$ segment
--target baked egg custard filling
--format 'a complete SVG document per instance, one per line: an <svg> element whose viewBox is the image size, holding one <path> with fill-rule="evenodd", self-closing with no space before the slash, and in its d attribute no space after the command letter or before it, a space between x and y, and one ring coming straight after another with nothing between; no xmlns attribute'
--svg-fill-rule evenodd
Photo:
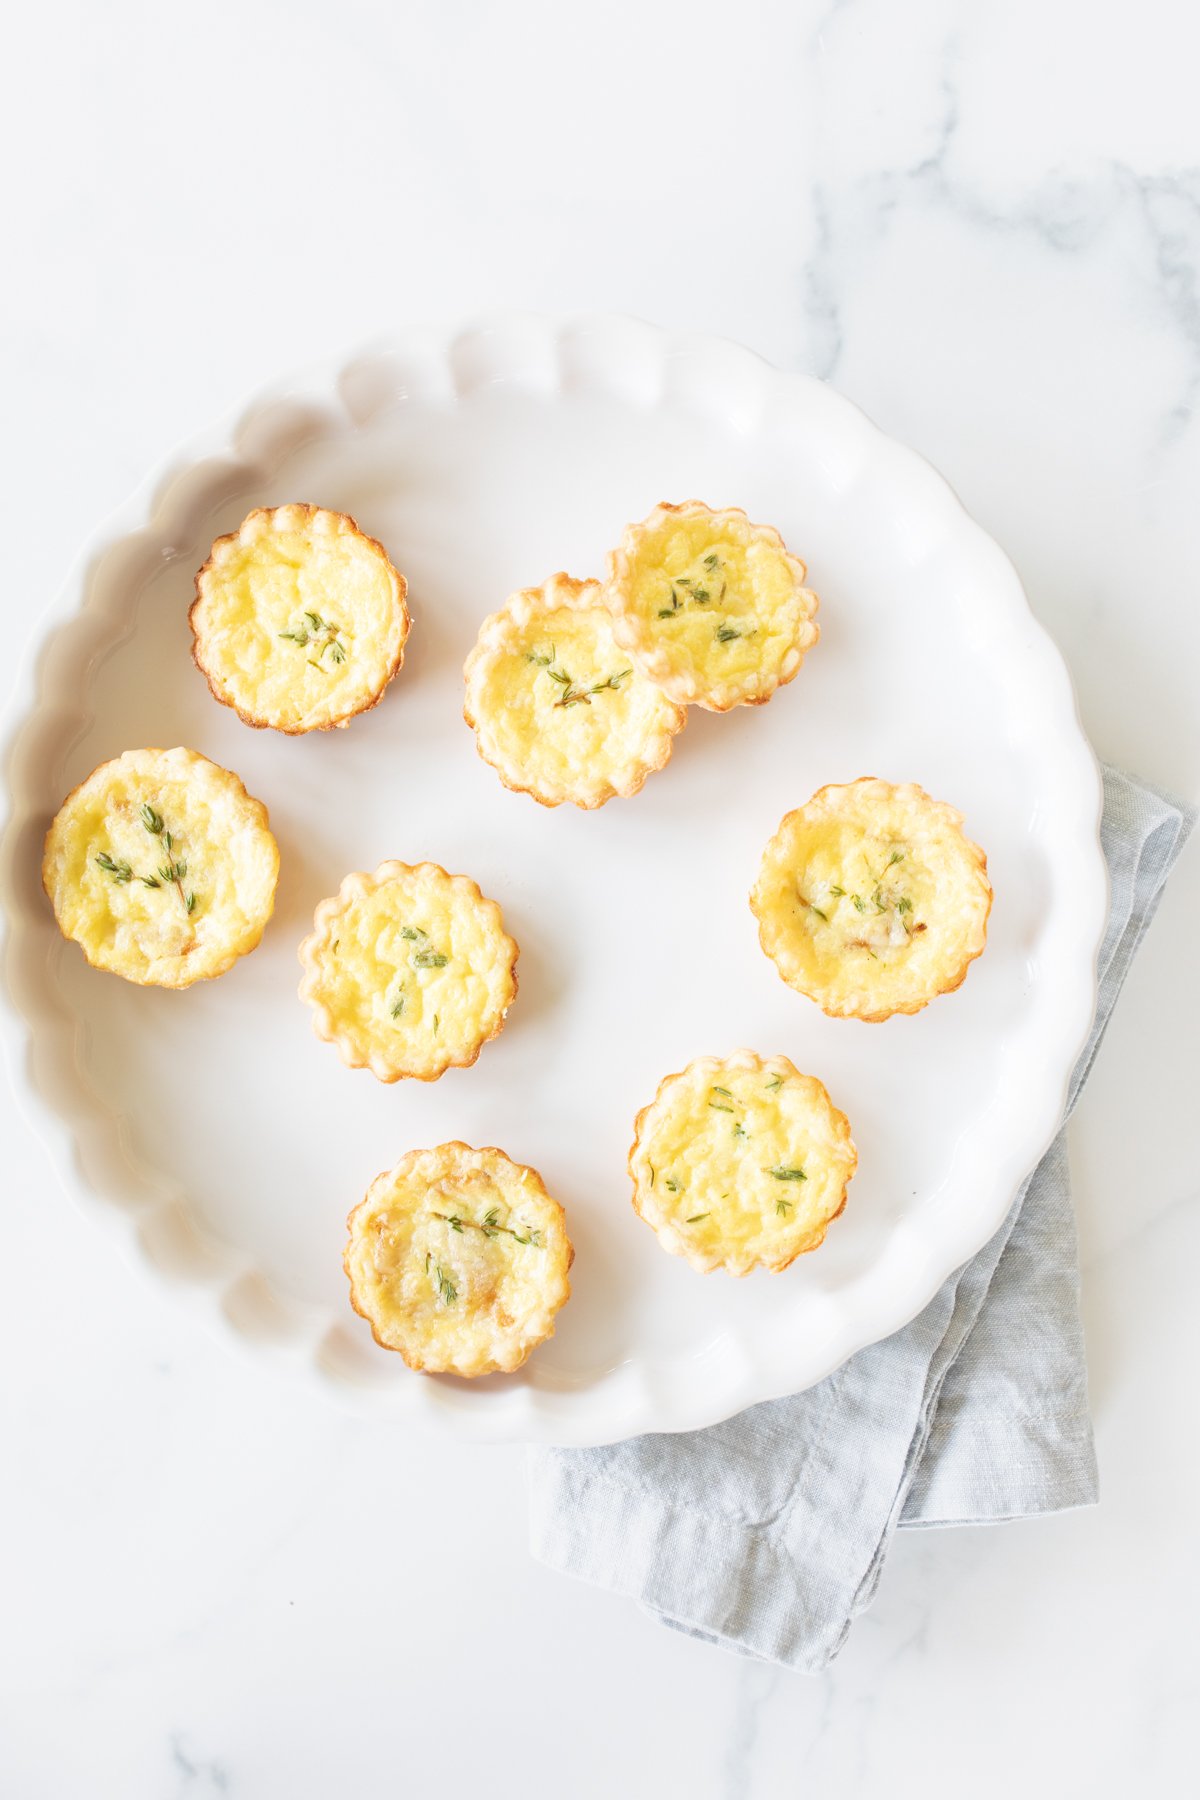
<svg viewBox="0 0 1200 1800"><path fill-rule="evenodd" d="M765 953L774 960L783 979L833 1015L878 1020L897 1012L913 1012L962 983L970 962L984 950L991 897L984 852L961 833L962 815L913 784L897 786L872 778L846 785L825 787L805 806L787 815L767 846L751 899Z"/></svg>
<svg viewBox="0 0 1200 1800"><path fill-rule="evenodd" d="M664 1079L653 1102L638 1115L630 1160L635 1210L654 1229L663 1247L704 1272L720 1267L739 1277L759 1266L777 1272L822 1242L829 1223L842 1210L857 1158L846 1117L833 1106L823 1085L782 1057L763 1059L748 1050L724 1059L703 1057Z"/></svg>
<svg viewBox="0 0 1200 1800"><path fill-rule="evenodd" d="M472 1064L484 1043L499 1031L516 992L517 943L504 932L500 908L466 876L452 876L435 864L410 865L386 861L372 874L347 875L337 895L317 906L313 931L298 951L304 970L299 996L313 1007L316 1035L335 1044L348 1067L367 1067L385 1083L406 1077L434 1080L449 1067Z"/></svg>
<svg viewBox="0 0 1200 1800"><path fill-rule="evenodd" d="M253 511L235 534L218 539L196 579L196 599L189 614L194 636L193 655L218 700L235 708L247 722L293 733L339 725L376 702L401 665L409 626L405 581L393 567L381 545L361 532L349 516L301 504Z"/></svg>
<svg viewBox="0 0 1200 1800"><path fill-rule="evenodd" d="M473 1376L518 1368L536 1344L553 1334L555 1315L570 1296L568 1272L573 1256L561 1206L549 1196L536 1170L514 1163L497 1148L474 1149L458 1142L412 1152L372 1184L363 1202L350 1214L345 1263L354 1308L367 1319L379 1345L399 1352L413 1369Z"/></svg>
<svg viewBox="0 0 1200 1800"><path fill-rule="evenodd" d="M220 974L258 944L273 908L280 857L264 806L248 794L238 777L189 749L129 751L96 769L65 801L47 833L42 878L63 934L79 943L90 963L138 984L180 988Z"/></svg>
<svg viewBox="0 0 1200 1800"><path fill-rule="evenodd" d="M671 698L716 710L763 701L797 673L806 651L817 641L817 596L804 587L805 565L789 553L775 529L752 524L740 509L711 510L696 501L679 506L660 505L642 525L628 527L621 549L613 554L609 590L617 639Z"/></svg>
<svg viewBox="0 0 1200 1800"><path fill-rule="evenodd" d="M644 677L617 643L600 585L558 574L539 589L521 590L485 622L465 667L465 716L476 732L479 754L497 770L506 785L553 806L568 800L585 809L639 791L648 773L664 764L686 715Z"/></svg>

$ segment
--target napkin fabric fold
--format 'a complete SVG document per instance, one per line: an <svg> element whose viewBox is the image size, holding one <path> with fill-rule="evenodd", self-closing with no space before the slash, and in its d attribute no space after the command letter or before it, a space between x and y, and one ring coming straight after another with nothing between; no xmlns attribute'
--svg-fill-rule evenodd
<svg viewBox="0 0 1200 1800"><path fill-rule="evenodd" d="M989 1522L1094 1504L1097 1480L1078 1301L1078 1261L1063 1129L1019 1193L1001 1229L977 1255L950 1277L922 1313L892 1337L861 1351L814 1389L751 1409L706 1431L643 1437L593 1450L540 1449L530 1452L531 1548L542 1563L636 1598L668 1625L752 1656L817 1673L837 1654L855 1617L871 1600L895 1528ZM1111 1012L1195 814L1147 785L1110 768L1104 772L1103 848L1111 882L1110 916L1098 962L1099 996L1094 1026L1070 1082L1067 1117L1089 1072Z"/></svg>

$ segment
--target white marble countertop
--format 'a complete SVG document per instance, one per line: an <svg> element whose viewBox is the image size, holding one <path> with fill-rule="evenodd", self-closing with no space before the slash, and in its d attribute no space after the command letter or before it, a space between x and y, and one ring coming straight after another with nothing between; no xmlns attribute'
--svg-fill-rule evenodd
<svg viewBox="0 0 1200 1800"><path fill-rule="evenodd" d="M14 80L1 120L9 263L0 298L5 532L0 613L10 645L30 632L81 539L171 443L278 372L413 317L455 317L502 304L623 310L738 337L782 364L821 373L937 464L1012 556L1072 668L1097 752L1195 799L1200 788L1200 543L1194 522L1200 477L1200 19L1178 0L847 0L637 1L581 12L557 4L210 4L201 10L67 1L11 16L5 43ZM1071 1132L1103 1499L1096 1511L995 1529L901 1536L870 1612L820 1680L749 1664L665 1632L624 1601L547 1573L526 1555L522 1453L473 1449L354 1423L221 1350L57 1198L41 1151L0 1096L7 1197L0 1225L0 1418L6 1473L0 1487L0 1794L11 1800L158 1800L226 1793L252 1800L403 1795L820 1797L1179 1793L1195 1745L1198 1457L1194 1438L1200 1178L1195 1088L1200 1059L1200 844L1190 845L1140 958Z"/></svg>

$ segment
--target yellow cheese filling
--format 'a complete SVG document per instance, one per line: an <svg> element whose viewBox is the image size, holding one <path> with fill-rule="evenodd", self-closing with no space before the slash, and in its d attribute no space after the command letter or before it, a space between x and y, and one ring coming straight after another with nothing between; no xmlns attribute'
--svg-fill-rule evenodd
<svg viewBox="0 0 1200 1800"><path fill-rule="evenodd" d="M450 876L436 865L388 863L371 876L348 876L338 897L317 909L316 930L300 949L306 971L300 995L315 1007L319 1034L334 1041L350 1066L368 1066L384 1081L410 1075L430 1080L450 1066L472 1062L482 1044L499 1030L516 990L514 967L518 946L503 930L500 908L464 876Z"/></svg>
<svg viewBox="0 0 1200 1800"><path fill-rule="evenodd" d="M758 1265L778 1270L822 1241L828 1223L841 1209L856 1157L845 1118L833 1107L821 1082L799 1073L786 1058L762 1059L744 1051L729 1059L702 1058L664 1081L653 1104L641 1115L632 1162L636 1208L658 1232L666 1247L701 1268L722 1266L739 1275Z"/></svg>
<svg viewBox="0 0 1200 1800"><path fill-rule="evenodd" d="M914 1008L960 982L969 963L983 948L991 896L982 852L961 834L959 814L916 789L868 781L825 790L808 806L788 815L767 847L752 898L765 950L776 960L785 979L833 1011L869 1016Z"/></svg>
<svg viewBox="0 0 1200 1800"><path fill-rule="evenodd" d="M776 531L751 525L740 512L712 512L699 506L659 510L644 526L632 528L616 561L613 585L619 638L644 656L646 670L675 696L726 704L765 697L798 669L803 653L816 638L816 597L803 587L804 566L787 552ZM670 684L681 679L687 694Z"/></svg>
<svg viewBox="0 0 1200 1800"><path fill-rule="evenodd" d="M553 805L567 799L586 806L638 790L648 772L665 762L684 716L637 669L615 640L611 615L600 602L600 586L557 575L541 590L524 590L486 622L466 667L467 715L476 730L481 752L509 784Z"/></svg>
<svg viewBox="0 0 1200 1800"><path fill-rule="evenodd" d="M408 628L404 585L378 544L364 535L343 515L291 506L250 515L239 533L218 541L197 583L198 597L192 612L197 660L220 696L250 720L286 730L304 730L342 722L374 701L399 665Z"/></svg>
<svg viewBox="0 0 1200 1800"><path fill-rule="evenodd" d="M400 1351L412 1367L470 1375L518 1367L535 1344L552 1333L554 1315L569 1296L568 1270L572 1254L559 1205L550 1198L535 1171L514 1163L500 1152L453 1144L411 1154L373 1184L362 1204L351 1214L345 1262L355 1308L367 1318L380 1345Z"/></svg>
<svg viewBox="0 0 1200 1800"><path fill-rule="evenodd" d="M272 910L279 858L263 806L249 796L239 779L191 750L133 750L97 769L64 803L48 834L42 871L62 932L79 943L91 963L140 984L182 987L219 973L258 943Z"/></svg>

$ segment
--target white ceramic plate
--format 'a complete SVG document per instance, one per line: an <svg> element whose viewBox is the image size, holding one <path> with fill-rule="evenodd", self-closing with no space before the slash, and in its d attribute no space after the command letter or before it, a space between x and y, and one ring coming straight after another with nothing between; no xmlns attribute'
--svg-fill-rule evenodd
<svg viewBox="0 0 1200 1800"><path fill-rule="evenodd" d="M1021 1180L1050 1140L1090 1017L1107 886L1097 840L1100 788L1060 656L1031 615L1015 571L934 471L821 383L773 370L745 350L606 317L551 324L521 314L457 333L418 333L281 386L170 461L87 548L26 669L8 755L10 815L3 841L8 1066L68 1190L239 1340L372 1413L426 1419L470 1436L584 1443L703 1425L823 1377L856 1349L902 1326L1001 1223ZM821 640L796 679L765 708L691 717L670 764L637 797L586 815L507 792L479 758L461 715L461 667L480 620L512 590L558 570L598 575L623 526L662 499L694 496L778 525L821 596ZM988 948L958 993L882 1026L831 1020L783 985L759 949L747 899L762 847L783 813L824 784L868 774L917 783L959 806L988 855L996 895ZM224 977L181 994L137 988L92 970L57 933L39 882L40 839L62 796L97 763L133 746L179 742L234 768L268 805L284 859L276 912L261 949ZM408 1149L459 1136L534 1164L566 1207L578 1259L557 1334L518 1375L470 1383L411 1375L350 1311L341 1263L345 1216L375 1174ZM339 732L292 738L251 730L211 698L188 653L192 576L212 541L253 507L290 498L350 511L408 575L415 622L405 668L380 707ZM625 1162L634 1115L666 1071L745 1043L819 1075L850 1118L861 1157L847 1208L822 1249L780 1276L700 1277L663 1251L631 1209ZM504 1031L471 1069L391 1088L342 1067L297 999L296 945L345 872L390 858L432 859L477 878L521 943L520 993Z"/></svg>

